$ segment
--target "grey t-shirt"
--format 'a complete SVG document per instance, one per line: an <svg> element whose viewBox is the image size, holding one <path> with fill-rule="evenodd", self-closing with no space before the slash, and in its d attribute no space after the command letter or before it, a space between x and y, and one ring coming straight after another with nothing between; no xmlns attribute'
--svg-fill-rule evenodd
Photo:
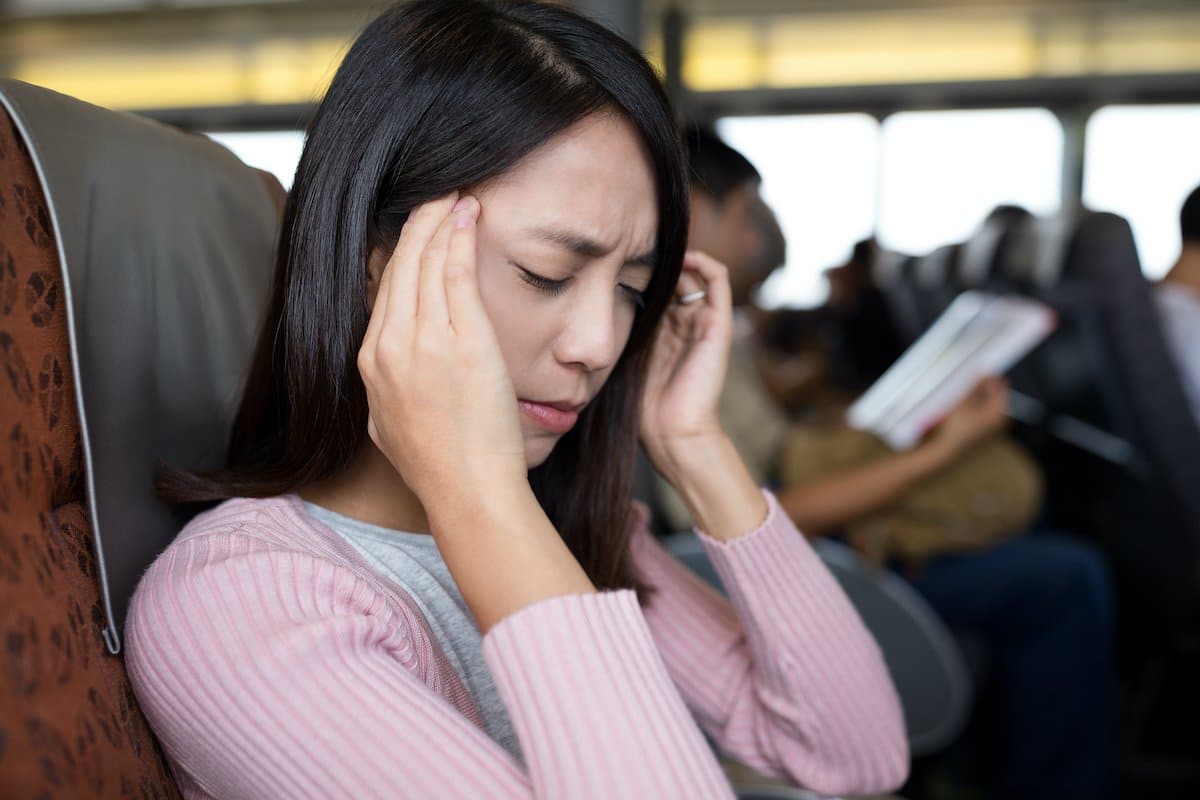
<svg viewBox="0 0 1200 800"><path fill-rule="evenodd" d="M1164 282L1159 284L1155 296L1166 337L1194 417L1200 425L1200 294L1186 287Z"/></svg>
<svg viewBox="0 0 1200 800"><path fill-rule="evenodd" d="M481 634L437 547L433 536L393 530L362 522L305 501L305 507L309 514L341 536L381 573L407 591L421 611L435 639L473 699L490 737L523 762L518 738L483 657Z"/></svg>

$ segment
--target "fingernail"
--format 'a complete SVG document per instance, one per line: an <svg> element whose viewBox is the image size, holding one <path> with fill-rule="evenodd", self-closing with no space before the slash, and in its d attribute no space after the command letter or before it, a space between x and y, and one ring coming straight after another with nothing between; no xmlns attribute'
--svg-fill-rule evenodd
<svg viewBox="0 0 1200 800"><path fill-rule="evenodd" d="M461 212L469 209L473 201L469 196L464 196L458 200L453 209L454 212Z"/></svg>
<svg viewBox="0 0 1200 800"><path fill-rule="evenodd" d="M455 228L461 229L469 227L473 223L474 219L473 215L468 211L460 210L456 212L456 216L454 224Z"/></svg>

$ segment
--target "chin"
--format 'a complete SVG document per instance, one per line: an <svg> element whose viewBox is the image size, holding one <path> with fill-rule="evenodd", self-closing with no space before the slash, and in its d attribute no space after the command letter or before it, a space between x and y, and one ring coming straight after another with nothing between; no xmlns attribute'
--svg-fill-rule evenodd
<svg viewBox="0 0 1200 800"><path fill-rule="evenodd" d="M539 466L548 459L558 441L558 437L549 437L539 436L526 438L524 444L527 469L531 470Z"/></svg>

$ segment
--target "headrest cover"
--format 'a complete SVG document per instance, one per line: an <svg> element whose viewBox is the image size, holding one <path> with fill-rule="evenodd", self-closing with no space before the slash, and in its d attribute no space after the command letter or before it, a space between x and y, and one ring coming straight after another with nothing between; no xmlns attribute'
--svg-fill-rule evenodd
<svg viewBox="0 0 1200 800"><path fill-rule="evenodd" d="M128 601L143 571L178 532L178 520L152 493L155 460L194 469L221 465L230 427L267 303L277 222L276 208L261 178L225 149L203 137L191 135L133 115L110 111L22 82L0 78L0 97L25 139L47 197L64 274L92 518L106 604L106 641L115 653Z"/></svg>
<svg viewBox="0 0 1200 800"><path fill-rule="evenodd" d="M996 219L985 223L970 237L962 245L959 257L957 280L959 286L973 288L984 286L991 277L998 245L1006 230L1004 223Z"/></svg>

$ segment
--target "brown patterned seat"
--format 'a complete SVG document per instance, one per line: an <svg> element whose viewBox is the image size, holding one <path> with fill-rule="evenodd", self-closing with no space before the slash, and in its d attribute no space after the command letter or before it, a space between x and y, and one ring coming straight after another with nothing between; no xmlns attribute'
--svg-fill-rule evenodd
<svg viewBox="0 0 1200 800"><path fill-rule="evenodd" d="M3 454L0 458L0 636L3 642L0 690L0 785L6 798L171 798L180 796L136 703L121 660L109 654L101 634L103 614L84 488L80 428L75 406L66 310L47 206L27 150L9 115L0 109L0 371L0 413Z"/></svg>
<svg viewBox="0 0 1200 800"><path fill-rule="evenodd" d="M115 425L88 405L88 426L81 425L76 383L79 373L89 394L88 373L73 362L66 287L79 279L76 271L64 282L64 228L78 230L80 221L57 218L71 202L48 203L35 157L17 119L0 103L0 642L0 796L6 798L176 798L180 794L135 700L121 658L111 654L115 640L102 632L119 623L130 586L118 581L112 609L105 601L107 581L96 553L95 525L88 496L88 467L104 460L105 439L95 432ZM116 531L106 543L109 573L138 576L154 549L121 548L121 536L159 542L172 531ZM96 352L96 338L80 320L96 291L84 281L86 292L75 286L75 336L91 336L78 348L93 374L129 354ZM255 196L245 202L269 209L256 220L267 232L248 244L245 251L269 257L275 208L249 169L239 165L254 182ZM127 214L138 224L155 224L134 199ZM53 95L89 114L113 114ZM91 281L121 278L92 267ZM187 162L186 146L181 169L205 169L200 161ZM260 298L242 293L243 306L254 307ZM81 432L91 427L90 451L84 448ZM153 504L148 479L139 490ZM111 260L130 261L126 253L113 252ZM188 277L184 283L191 292L199 282ZM256 258L269 273L269 258ZM106 156L102 141L94 158ZM95 238L88 230L89 256ZM132 306L147 298L130 296ZM105 259L91 260L108 269Z"/></svg>

